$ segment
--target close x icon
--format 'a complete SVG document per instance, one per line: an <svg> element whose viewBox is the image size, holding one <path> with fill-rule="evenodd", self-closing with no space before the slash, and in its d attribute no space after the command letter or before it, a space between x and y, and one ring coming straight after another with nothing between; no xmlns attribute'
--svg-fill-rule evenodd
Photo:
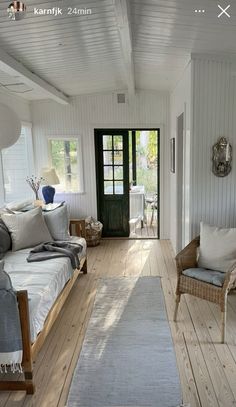
<svg viewBox="0 0 236 407"><path fill-rule="evenodd" d="M218 14L218 18L222 18L220 17L225 16L229 18L231 17L229 13L229 10L231 6L230 4L225 7L223 7L219 4L218 3L218 8L222 11Z"/></svg>

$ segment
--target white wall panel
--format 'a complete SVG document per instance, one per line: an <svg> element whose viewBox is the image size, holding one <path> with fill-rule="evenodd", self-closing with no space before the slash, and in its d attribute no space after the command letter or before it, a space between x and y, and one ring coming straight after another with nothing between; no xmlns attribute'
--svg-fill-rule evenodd
<svg viewBox="0 0 236 407"><path fill-rule="evenodd" d="M189 63L172 93L171 94L170 102L171 118L171 126L170 137L176 139L176 169L175 173L170 173L170 216L171 220L170 227L170 237L174 249L177 253L189 239L189 195L190 187L189 183L190 165L190 147L191 125L191 63ZM177 130L177 117L184 113L183 151L179 151L179 146ZM182 185L179 185L178 178L177 180L179 167L178 157L181 157L183 165L183 170ZM182 194L182 215L178 217L177 208L177 201L179 194ZM178 241L178 229L181 225L182 222L182 241Z"/></svg>
<svg viewBox="0 0 236 407"><path fill-rule="evenodd" d="M161 172L160 176L161 180L161 236L165 238L169 237L169 169L168 164L169 142L169 97L168 93L147 92L139 91L132 99L123 104L117 104L116 93L104 94L98 94L73 97L70 106L61 106L53 102L32 102L33 132L35 153L36 155L36 167L39 172L42 167L48 165L47 138L53 136L78 136L82 143L85 194L77 194L61 195L56 198L65 199L70 205L72 217L91 215L96 216L97 211L94 144L94 128L101 128L112 127L116 128L161 127Z"/></svg>
<svg viewBox="0 0 236 407"><path fill-rule="evenodd" d="M191 209L192 237L199 233L199 222L203 220L216 225L236 227L236 114L236 80L234 72L235 68L231 62L216 60L212 58L195 57L193 63L193 121L192 144ZM227 177L221 178L215 176L212 172L212 146L222 135L228 138L233 148L233 154L232 171Z"/></svg>

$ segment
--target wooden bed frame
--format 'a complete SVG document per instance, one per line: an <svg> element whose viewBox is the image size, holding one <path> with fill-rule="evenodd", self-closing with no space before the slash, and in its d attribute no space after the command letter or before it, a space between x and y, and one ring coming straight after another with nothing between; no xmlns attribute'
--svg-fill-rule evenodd
<svg viewBox="0 0 236 407"><path fill-rule="evenodd" d="M27 290L18 291L17 295L19 310L21 325L23 348L23 359L22 363L24 372L24 380L14 381L0 381L0 390L6 390L10 391L17 390L24 390L28 394L33 394L35 389L33 379L33 362L35 359L53 325L63 306L80 272L87 273L87 256L80 260L80 268L75 270L74 274L65 286L52 307L45 321L43 329L38 335L35 342L31 343L30 330L29 310L28 303L28 295ZM85 237L85 220L76 220L74 219L70 221L70 233L80 237Z"/></svg>

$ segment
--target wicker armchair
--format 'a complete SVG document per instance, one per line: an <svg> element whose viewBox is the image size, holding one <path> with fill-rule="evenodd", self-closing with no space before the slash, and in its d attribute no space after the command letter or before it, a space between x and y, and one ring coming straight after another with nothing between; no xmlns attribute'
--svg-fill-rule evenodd
<svg viewBox="0 0 236 407"><path fill-rule="evenodd" d="M222 287L217 286L182 274L184 270L192 268L197 268L197 249L200 244L200 237L198 236L193 240L176 256L177 274L176 303L174 315L174 320L176 322L179 303L180 301L181 295L186 293L201 298L219 305L221 310L222 326L221 337L221 341L223 344L225 340L226 324L227 300L227 295L230 289L234 288L236 279L236 264L231 270L226 273Z"/></svg>

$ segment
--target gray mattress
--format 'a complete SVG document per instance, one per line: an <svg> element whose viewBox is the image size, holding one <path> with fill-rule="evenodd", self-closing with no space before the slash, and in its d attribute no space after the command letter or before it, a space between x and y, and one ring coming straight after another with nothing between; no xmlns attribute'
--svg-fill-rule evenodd
<svg viewBox="0 0 236 407"><path fill-rule="evenodd" d="M52 306L67 282L73 274L73 270L69 258L58 258L40 262L28 263L26 259L29 253L30 249L25 249L14 252L9 252L4 256L5 264L5 269L9 274L11 278L13 286L15 290L27 290L29 299L30 326L31 338L32 342L34 342L37 336L42 329L46 318ZM86 241L82 238L72 237L72 240L82 244L83 249L80 255L80 260L86 255Z"/></svg>

